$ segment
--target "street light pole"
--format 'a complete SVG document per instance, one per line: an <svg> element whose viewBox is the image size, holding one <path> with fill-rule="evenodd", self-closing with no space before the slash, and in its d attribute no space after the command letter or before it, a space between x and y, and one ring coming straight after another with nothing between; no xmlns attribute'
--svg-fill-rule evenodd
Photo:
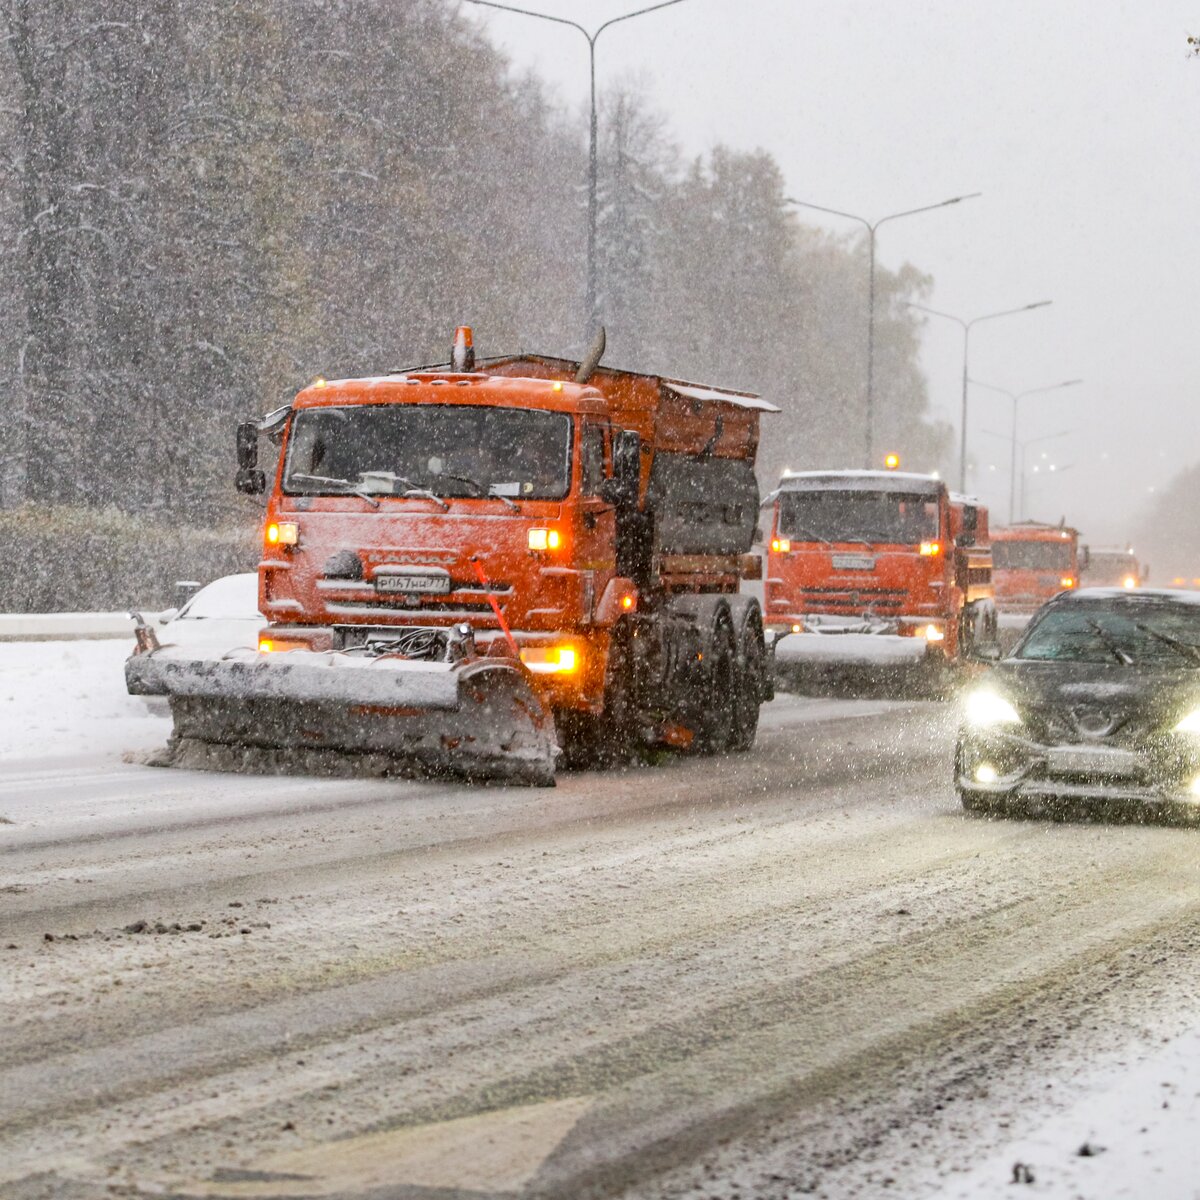
<svg viewBox="0 0 1200 1200"><path fill-rule="evenodd" d="M981 315L969 320L938 310L910 302L909 307L952 321L960 325L964 332L960 446L960 467L959 490L965 491L966 483L968 399L969 339L971 329L975 324L1044 307L1051 304L1052 300L1044 300L1015 308Z"/></svg>
<svg viewBox="0 0 1200 1200"><path fill-rule="evenodd" d="M857 221L865 227L868 233L869 275L867 374L867 385L864 428L864 468L868 469L872 466L873 454L875 308L876 280L876 236L878 228L886 222L956 204L982 195L978 192L952 198L930 205L885 216L873 222L861 216L785 196L785 203Z"/></svg>
<svg viewBox="0 0 1200 1200"><path fill-rule="evenodd" d="M601 323L599 314L596 258L598 209L598 120L596 96L596 43L601 34L614 24L684 2L684 0L662 0L658 3L611 18L589 33L583 25L569 19L537 12L490 0L466 0L469 3L567 26L581 32L589 45L590 105L588 171L588 212L587 235L586 298L585 303L589 327L589 336L595 333Z"/></svg>
<svg viewBox="0 0 1200 1200"><path fill-rule="evenodd" d="M1020 500L1019 511L1023 521L1025 518L1026 506L1027 476L1025 455L1028 447L1042 442L1053 440L1070 435L1071 430L1064 430L1059 432L1025 440L1020 445L1021 456L1020 477ZM1068 468L1059 468L1060 472Z"/></svg>
<svg viewBox="0 0 1200 1200"><path fill-rule="evenodd" d="M1080 379L1073 379L1051 385L1027 390L1020 393L1014 393L1005 389L977 380L968 380L971 384L1007 396L1012 403L1012 419L1009 510L1009 524L1013 523L1016 491L1018 410L1019 402L1027 397L1077 385L1084 382Z"/></svg>

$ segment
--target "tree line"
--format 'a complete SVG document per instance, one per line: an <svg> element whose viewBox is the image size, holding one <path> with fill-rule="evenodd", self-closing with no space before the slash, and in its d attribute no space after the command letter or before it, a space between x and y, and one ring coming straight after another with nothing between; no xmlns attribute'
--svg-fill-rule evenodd
<svg viewBox="0 0 1200 1200"><path fill-rule="evenodd" d="M481 354L525 349L577 355L586 340L584 293L586 117L554 100L535 76L515 73L472 15L446 0L90 0L0 0L0 352L9 377L0 409L0 507L67 505L207 523L246 512L230 485L233 422L274 408L314 377L367 373L444 359L454 325L473 324ZM611 363L759 391L785 411L764 426L763 483L784 466L859 465L866 362L866 249L859 238L836 238L805 225L785 204L782 171L767 149L720 147L686 161L673 145L669 122L634 86L619 85L604 93L600 127L599 288ZM916 468L943 465L948 431L928 419L926 386L917 363L918 323L900 301L924 296L931 280L911 267L878 274L877 439Z"/></svg>

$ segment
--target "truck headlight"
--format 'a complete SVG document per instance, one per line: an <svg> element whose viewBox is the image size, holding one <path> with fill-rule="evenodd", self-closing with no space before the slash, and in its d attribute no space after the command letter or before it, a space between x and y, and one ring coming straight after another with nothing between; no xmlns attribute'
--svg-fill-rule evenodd
<svg viewBox="0 0 1200 1200"><path fill-rule="evenodd" d="M561 539L559 531L555 529L533 528L528 531L528 549L536 551L556 550L559 546Z"/></svg>
<svg viewBox="0 0 1200 1200"><path fill-rule="evenodd" d="M1021 719L1014 706L1006 699L990 689L983 688L967 693L964 703L964 713L967 724L977 728L986 728L995 726L1021 724Z"/></svg>
<svg viewBox="0 0 1200 1200"><path fill-rule="evenodd" d="M1188 734L1200 734L1200 707L1193 710L1183 717L1173 728L1173 732Z"/></svg>

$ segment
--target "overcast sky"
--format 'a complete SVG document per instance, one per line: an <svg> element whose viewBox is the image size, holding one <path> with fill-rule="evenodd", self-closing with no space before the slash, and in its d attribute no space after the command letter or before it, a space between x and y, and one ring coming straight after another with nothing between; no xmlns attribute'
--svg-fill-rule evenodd
<svg viewBox="0 0 1200 1200"><path fill-rule="evenodd" d="M685 154L703 153L716 143L769 149L782 166L791 195L872 218L979 190L981 199L885 225L879 233L880 262L893 268L909 260L936 279L931 305L968 318L1050 297L1053 307L978 325L971 336L971 376L1016 392L1082 376L1083 385L1022 402L1022 440L1069 430L1071 435L1028 447L1030 463L1046 453L1068 472L1030 477L1030 515L1053 521L1064 514L1095 541L1122 540L1155 488L1200 457L1200 362L1196 342L1200 254L1200 61L1187 58L1186 36L1200 30L1199 0L686 0L679 5L614 26L598 40L598 81L637 78L669 121ZM479 9L479 20L520 68L534 67L570 105L587 101L587 47L579 33L549 23ZM984 431L1008 432L1012 405L1002 395L972 390L970 427L975 489L1002 519L1007 513L1008 443ZM934 408L958 427L963 335L957 326L931 317L924 333L924 362ZM632 0L519 0L520 6L575 19L590 27L640 4ZM831 229L853 231L852 223L809 215Z"/></svg>

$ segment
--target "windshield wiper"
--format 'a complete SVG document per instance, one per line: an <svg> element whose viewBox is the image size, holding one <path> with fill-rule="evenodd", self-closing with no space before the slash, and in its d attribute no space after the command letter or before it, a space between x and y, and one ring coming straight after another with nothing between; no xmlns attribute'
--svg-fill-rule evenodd
<svg viewBox="0 0 1200 1200"><path fill-rule="evenodd" d="M795 529L799 534L807 536L828 546L832 546L831 542L814 531L805 527L796 526Z"/></svg>
<svg viewBox="0 0 1200 1200"><path fill-rule="evenodd" d="M374 496L360 489L353 481L305 473L292 473L289 477L289 481L305 481L322 486L335 487L364 500L375 508L380 508L380 502Z"/></svg>
<svg viewBox="0 0 1200 1200"><path fill-rule="evenodd" d="M475 489L475 494L480 497L501 499L512 511L519 511L519 507L508 497L495 490L494 486L485 488L480 482L470 477L442 472L439 477L464 483Z"/></svg>
<svg viewBox="0 0 1200 1200"><path fill-rule="evenodd" d="M1178 653L1194 662L1200 662L1200 648L1154 629L1140 622L1132 622L1134 627L1172 648Z"/></svg>
<svg viewBox="0 0 1200 1200"><path fill-rule="evenodd" d="M1089 617L1087 624L1107 649L1124 665L1133 665L1134 659L1115 641L1109 635L1095 619Z"/></svg>

